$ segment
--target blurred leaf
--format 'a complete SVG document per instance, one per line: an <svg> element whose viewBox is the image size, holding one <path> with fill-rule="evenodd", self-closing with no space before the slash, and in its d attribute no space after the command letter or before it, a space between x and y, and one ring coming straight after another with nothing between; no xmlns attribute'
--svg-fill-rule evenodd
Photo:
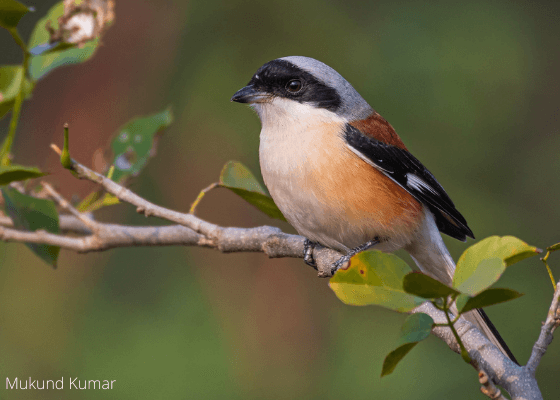
<svg viewBox="0 0 560 400"><path fill-rule="evenodd" d="M118 204L120 203L119 198L109 193L106 193L102 202L102 206L106 206Z"/></svg>
<svg viewBox="0 0 560 400"><path fill-rule="evenodd" d="M15 227L21 229L29 231L45 230L51 233L59 233L59 220L57 211L53 202L49 200L41 199L36 198L19 193L17 190L9 188L2 188L2 194L4 198L6 212L11 218ZM25 243L29 248L42 259L54 267L56 267L56 262L60 251L60 247L41 244Z"/></svg>
<svg viewBox="0 0 560 400"><path fill-rule="evenodd" d="M87 205L85 208L83 207L78 208L79 211L84 212L92 212L97 210L106 206L115 205L120 203L117 197L109 193L105 193L103 197Z"/></svg>
<svg viewBox="0 0 560 400"><path fill-rule="evenodd" d="M447 297L454 294L460 294L457 290L449 287L429 276L418 272L413 272L404 276L403 287L406 292L421 297L428 299L431 299L443 297Z"/></svg>
<svg viewBox="0 0 560 400"><path fill-rule="evenodd" d="M110 161L110 165L114 165L115 169L112 178L113 181L121 183L127 178L137 176L146 165L149 159L156 154L157 134L170 125L173 121L173 114L169 108L159 113L145 117L139 117L132 120L122 127L112 140L111 147L114 158Z"/></svg>
<svg viewBox="0 0 560 400"><path fill-rule="evenodd" d="M18 165L13 165L8 166L0 166L0 186L8 184L15 181L20 181L28 179L37 178L46 175L46 173L41 172L38 168L34 167L29 167Z"/></svg>
<svg viewBox="0 0 560 400"><path fill-rule="evenodd" d="M90 207L99 200L103 192L99 190L92 192L77 205L76 208L79 212L86 212L90 211Z"/></svg>
<svg viewBox="0 0 560 400"><path fill-rule="evenodd" d="M511 236L500 237L498 236L493 236L487 238L468 248L459 258L453 280L453 286L461 291L473 295L489 286L497 280L507 266L540 253L539 249ZM476 278L472 278L474 274L481 275ZM494 259L494 261L488 261L488 259ZM484 259L485 263L481 264ZM500 262L496 261L497 258Z"/></svg>
<svg viewBox="0 0 560 400"><path fill-rule="evenodd" d="M229 189L266 214L270 217L286 221L284 217L272 199L265 191L248 168L239 162L233 161L229 161L224 167L221 172L219 182L221 186Z"/></svg>
<svg viewBox="0 0 560 400"><path fill-rule="evenodd" d="M4 28L9 29L15 28L18 24L20 20L26 13L30 11L28 7L17 1L13 0L0 0L0 26Z"/></svg>
<svg viewBox="0 0 560 400"><path fill-rule="evenodd" d="M46 43L38 45L34 47L29 50L30 53L35 56L48 54L62 51L77 47L77 44L73 43L59 42L55 42L53 43Z"/></svg>
<svg viewBox="0 0 560 400"><path fill-rule="evenodd" d="M472 296L489 287L496 282L505 270L506 266L505 262L499 258L491 258L489 259L484 259L479 262L475 269L471 271L471 275L467 276L464 274L464 278L453 285L460 291Z"/></svg>
<svg viewBox="0 0 560 400"><path fill-rule="evenodd" d="M422 313L417 313L409 316L407 318L401 329L401 335L397 343L397 348L387 355L383 363L381 377L391 374L397 365L417 343L427 338L431 331L434 321L429 315Z"/></svg>
<svg viewBox="0 0 560 400"><path fill-rule="evenodd" d="M23 88L24 94L24 98L30 94L32 90L32 83L26 78L23 78L23 68L20 64L16 66L4 66L0 67L0 120L14 106L16 97L20 89L21 81L24 79L24 84Z"/></svg>
<svg viewBox="0 0 560 400"><path fill-rule="evenodd" d="M560 249L560 243L556 243L558 244L555 244L546 248L547 251L555 251Z"/></svg>
<svg viewBox="0 0 560 400"><path fill-rule="evenodd" d="M351 258L349 267L345 269L339 269L329 281L329 285L340 300L349 305L378 305L401 312L410 311L426 300L407 293L403 289L403 279L405 275L411 272L410 268L403 260L392 254L383 253L379 251L366 251L358 254Z"/></svg>
<svg viewBox="0 0 560 400"><path fill-rule="evenodd" d="M464 313L474 309L490 306L499 303L511 300L523 296L523 294L511 289L499 288L491 288L485 290L473 297L466 296L467 301L461 300L461 303L457 302L457 307L460 313Z"/></svg>
<svg viewBox="0 0 560 400"><path fill-rule="evenodd" d="M31 77L35 80L42 78L51 71L59 66L81 63L89 59L94 53L99 43L99 39L95 39L86 43L80 48L61 49L58 51L46 52L40 55L31 56L29 72ZM62 1L51 8L46 16L37 22L30 38L28 47L38 53L37 46L47 46L50 41L50 35L46 28L47 21L51 21L52 27L56 29L58 25L58 18L62 16L64 11L64 6Z"/></svg>

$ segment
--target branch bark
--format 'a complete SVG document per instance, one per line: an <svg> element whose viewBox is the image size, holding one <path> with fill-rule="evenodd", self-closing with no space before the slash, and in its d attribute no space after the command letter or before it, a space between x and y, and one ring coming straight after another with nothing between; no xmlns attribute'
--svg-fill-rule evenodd
<svg viewBox="0 0 560 400"><path fill-rule="evenodd" d="M545 353L553 338L553 334L555 330L560 324L560 282L556 285L556 289L554 293L552 302L547 315L547 318L541 329L539 337L536 343L534 344L530 358L527 364L527 370L535 377L536 370L540 362L542 357Z"/></svg>

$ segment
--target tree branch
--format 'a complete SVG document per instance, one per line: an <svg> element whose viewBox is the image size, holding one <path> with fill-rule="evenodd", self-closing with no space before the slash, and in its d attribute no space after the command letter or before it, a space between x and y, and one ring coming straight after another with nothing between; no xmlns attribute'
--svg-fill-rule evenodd
<svg viewBox="0 0 560 400"><path fill-rule="evenodd" d="M540 362L542 357L545 353L553 338L553 334L555 330L560 324L560 312L559 308L560 296L560 282L556 285L556 289L554 293L552 302L548 312L546 320L541 329L539 337L535 344L534 344L530 358L527 364L527 370L535 377L536 370Z"/></svg>
<svg viewBox="0 0 560 400"><path fill-rule="evenodd" d="M8 217L0 217L0 240L48 244L79 252L100 251L118 247L141 246L165 246L169 245L200 246L218 249L223 252L262 252L272 258L279 257L303 258L305 237L283 233L279 228L267 226L252 228L221 227L203 220L191 214L185 214L155 205L109 179L72 160L71 169L80 177L97 183L120 200L136 206L137 211L146 215L159 217L179 224L168 226L131 226L101 223L79 212L65 200L48 184L43 184L43 191L62 208L72 215L60 215L60 230L83 235L78 237L54 234L43 231L31 232L14 229ZM548 316L527 366L523 367L516 365L497 348L473 325L461 318L454 325L456 330L471 358L471 364L478 371L483 393L492 399L503 399L501 393L494 383L502 387L515 399L543 399L534 376L536 368L552 339L552 334L559 324L558 311L560 285L554 296ZM342 255L334 250L316 246L313 254L320 278L332 276L332 264ZM449 327L435 326L431 332L446 343L453 351L460 353L459 344ZM413 312L423 312L431 316L436 324L445 324L447 319L444 313L433 306L429 301L416 308Z"/></svg>
<svg viewBox="0 0 560 400"><path fill-rule="evenodd" d="M455 327L461 339L471 358L471 364L479 373L483 372L489 376L493 382L502 387L511 395L513 400L538 400L543 398L535 378L526 367L518 366L506 356L495 346L471 323L461 318L455 323ZM443 341L454 351L460 355L461 349L449 327L441 327L432 328L432 333ZM431 303L427 302L413 310L414 313L421 312L430 315L436 324L442 324L447 321L444 312L436 309Z"/></svg>

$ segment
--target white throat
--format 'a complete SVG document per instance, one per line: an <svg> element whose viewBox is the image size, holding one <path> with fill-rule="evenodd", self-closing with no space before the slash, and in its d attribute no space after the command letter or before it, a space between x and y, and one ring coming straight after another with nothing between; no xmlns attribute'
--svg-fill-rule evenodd
<svg viewBox="0 0 560 400"><path fill-rule="evenodd" d="M347 121L336 114L325 109L283 98L275 97L270 102L256 103L252 105L261 120L262 128L260 135L260 146L261 168L268 169L266 164L274 163L272 170L292 168L305 162L306 154L312 149L321 147L322 139L325 134L330 134L339 127L344 126Z"/></svg>

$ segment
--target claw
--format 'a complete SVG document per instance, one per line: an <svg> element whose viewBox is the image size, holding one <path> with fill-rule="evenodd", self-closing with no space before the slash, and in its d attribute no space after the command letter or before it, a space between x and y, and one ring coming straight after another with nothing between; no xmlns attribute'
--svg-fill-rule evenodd
<svg viewBox="0 0 560 400"><path fill-rule="evenodd" d="M304 257L304 262L308 265L312 267L317 270L317 266L313 256L313 251L316 245L316 243L315 242L311 242L309 239L305 239L304 244L304 251L303 253Z"/></svg>
<svg viewBox="0 0 560 400"><path fill-rule="evenodd" d="M377 244L381 243L380 242L379 238L375 238L375 239L367 242L350 250L347 254L343 256L334 263L331 271L333 275L339 269L347 263L355 255L361 252L369 249Z"/></svg>

